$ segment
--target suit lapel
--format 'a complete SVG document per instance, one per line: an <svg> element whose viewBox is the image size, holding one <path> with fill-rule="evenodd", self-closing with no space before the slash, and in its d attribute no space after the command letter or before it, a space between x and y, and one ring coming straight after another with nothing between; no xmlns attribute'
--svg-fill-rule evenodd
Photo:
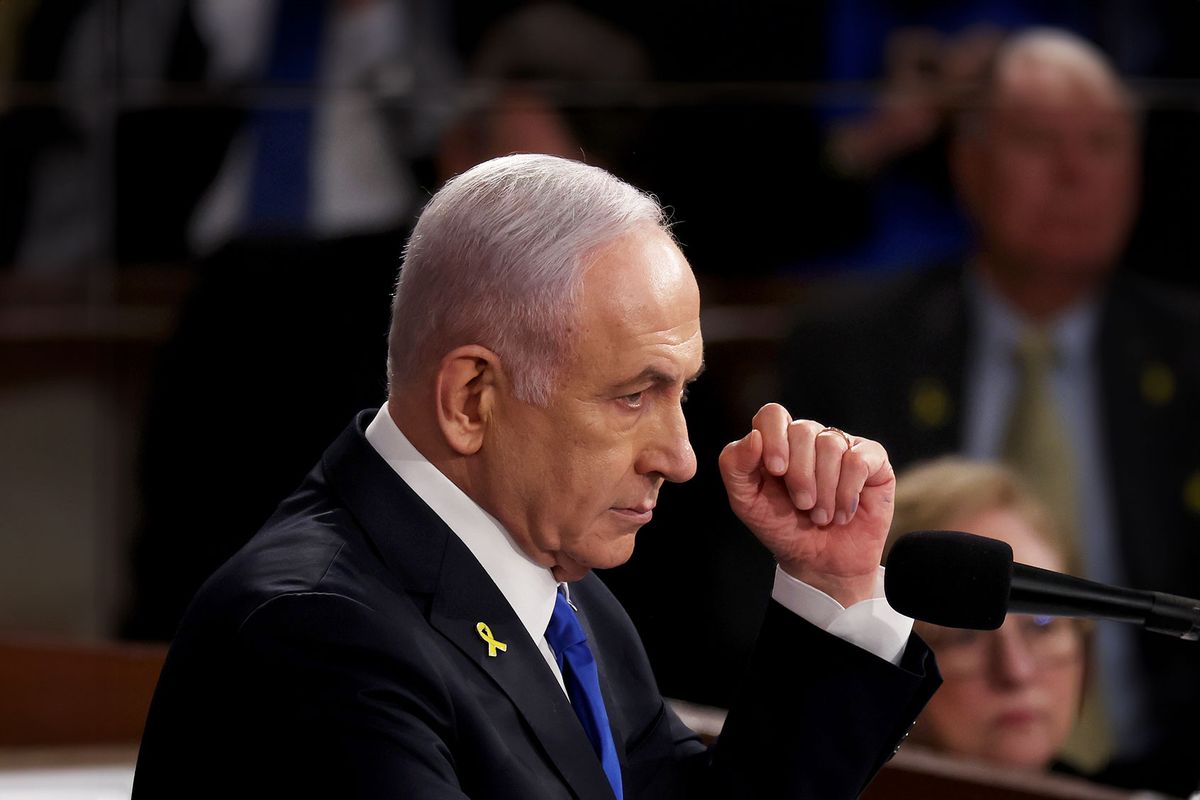
<svg viewBox="0 0 1200 800"><path fill-rule="evenodd" d="M613 794L601 766L571 705L537 647L512 609L466 547L456 539L448 543L440 581L431 610L430 623L456 645L463 655L491 677L517 708L565 781L579 797L585 800L613 800ZM504 643L507 649L490 657L488 644L476 628L481 621L487 624L494 639Z"/></svg>
<svg viewBox="0 0 1200 800"><path fill-rule="evenodd" d="M923 353L922 364L930 391L941 396L935 404L943 407L938 423L923 425L917 435L917 447L928 453L938 454L957 450L963 434L962 416L963 408L964 365L968 356L968 343L975 336L967 311L968 298L965 291L963 274L957 268L952 271L936 271L934 281L920 294L921 312L914 325L923 341L917 352ZM918 400L915 394L909 398L911 404Z"/></svg>
<svg viewBox="0 0 1200 800"><path fill-rule="evenodd" d="M1108 483L1117 500L1112 504L1114 529L1129 584L1136 586L1160 588L1172 565L1188 564L1188 560L1177 558L1178 544L1168 536L1158 535L1130 537L1127 532L1142 530L1161 532L1173 530L1169 513L1174 510L1162 502L1163 495L1155 490L1166 477L1174 477L1164 462L1160 443L1174 436L1175 421L1146 402L1139 390L1145 366L1160 358L1132 305L1132 288L1117 280L1106 301L1101 318L1098 354L1100 390L1096 396L1102 428L1106 433ZM1174 491L1167 495L1173 501Z"/></svg>

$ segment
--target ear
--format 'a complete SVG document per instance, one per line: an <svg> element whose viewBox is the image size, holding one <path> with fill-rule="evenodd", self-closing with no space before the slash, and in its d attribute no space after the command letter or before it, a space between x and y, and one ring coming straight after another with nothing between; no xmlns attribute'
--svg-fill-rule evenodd
<svg viewBox="0 0 1200 800"><path fill-rule="evenodd" d="M442 360L436 379L436 407L438 424L445 440L456 453L466 456L475 454L482 445L486 428L504 379L498 355L489 349L476 345L464 345L450 352Z"/></svg>

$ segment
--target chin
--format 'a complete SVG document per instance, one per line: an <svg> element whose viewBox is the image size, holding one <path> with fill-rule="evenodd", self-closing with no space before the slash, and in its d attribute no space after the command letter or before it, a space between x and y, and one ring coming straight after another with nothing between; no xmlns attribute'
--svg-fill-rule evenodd
<svg viewBox="0 0 1200 800"><path fill-rule="evenodd" d="M564 580L578 580L592 569L608 569L620 566L629 560L634 550L635 537L633 533L625 533L614 539L609 540L604 546L587 552L563 556L554 571L557 578L560 572L574 576Z"/></svg>
<svg viewBox="0 0 1200 800"><path fill-rule="evenodd" d="M986 757L994 763L1014 768L1028 770L1046 770L1053 760L1054 750L1048 746L1037 737L1030 735L1019 741L1012 741L1005 743L1001 743Z"/></svg>
<svg viewBox="0 0 1200 800"><path fill-rule="evenodd" d="M636 535L637 531L626 535L614 543L614 548L610 554L614 562L611 566L619 566L629 561L635 551Z"/></svg>
<svg viewBox="0 0 1200 800"><path fill-rule="evenodd" d="M561 583L568 583L580 580L586 576L591 568L579 564L571 563L566 565L561 564L557 564L552 567L551 571L555 580Z"/></svg>
<svg viewBox="0 0 1200 800"><path fill-rule="evenodd" d="M628 535L626 545L623 541L620 546L615 546L596 558L592 565L593 568L602 569L608 569L618 567L629 561L634 551L634 536Z"/></svg>

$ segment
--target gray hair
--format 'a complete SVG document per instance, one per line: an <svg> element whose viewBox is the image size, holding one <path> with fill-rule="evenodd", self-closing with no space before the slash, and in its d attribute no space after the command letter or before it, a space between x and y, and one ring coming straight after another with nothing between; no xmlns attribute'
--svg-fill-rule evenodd
<svg viewBox="0 0 1200 800"><path fill-rule="evenodd" d="M991 59L975 95L959 113L958 132L969 135L980 135L985 129L981 113L993 105L1002 80L1015 65L1032 63L1053 64L1063 70L1069 70L1107 88L1119 104L1127 110L1134 122L1138 123L1138 108L1134 97L1103 50L1090 41L1070 31L1046 26L1039 26L1024 30L1009 37L997 50Z"/></svg>
<svg viewBox="0 0 1200 800"><path fill-rule="evenodd" d="M389 341L388 372L391 391L418 378L455 347L475 343L497 352L520 400L543 406L549 402L558 373L570 355L582 278L599 250L645 225L667 231L666 215L656 199L597 167L546 155L513 155L486 161L451 180L432 197L419 219L406 246L394 300Z"/></svg>

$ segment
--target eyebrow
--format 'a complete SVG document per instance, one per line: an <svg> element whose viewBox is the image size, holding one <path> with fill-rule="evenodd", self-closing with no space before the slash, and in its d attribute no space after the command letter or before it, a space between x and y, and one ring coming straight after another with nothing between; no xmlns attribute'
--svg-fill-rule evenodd
<svg viewBox="0 0 1200 800"><path fill-rule="evenodd" d="M676 376L654 367L648 367L639 374L621 383L620 386L630 386L648 382L657 385L667 385L674 384L677 380ZM700 367L691 375L683 380L685 385L689 385L698 379L705 370L707 365L702 361Z"/></svg>

